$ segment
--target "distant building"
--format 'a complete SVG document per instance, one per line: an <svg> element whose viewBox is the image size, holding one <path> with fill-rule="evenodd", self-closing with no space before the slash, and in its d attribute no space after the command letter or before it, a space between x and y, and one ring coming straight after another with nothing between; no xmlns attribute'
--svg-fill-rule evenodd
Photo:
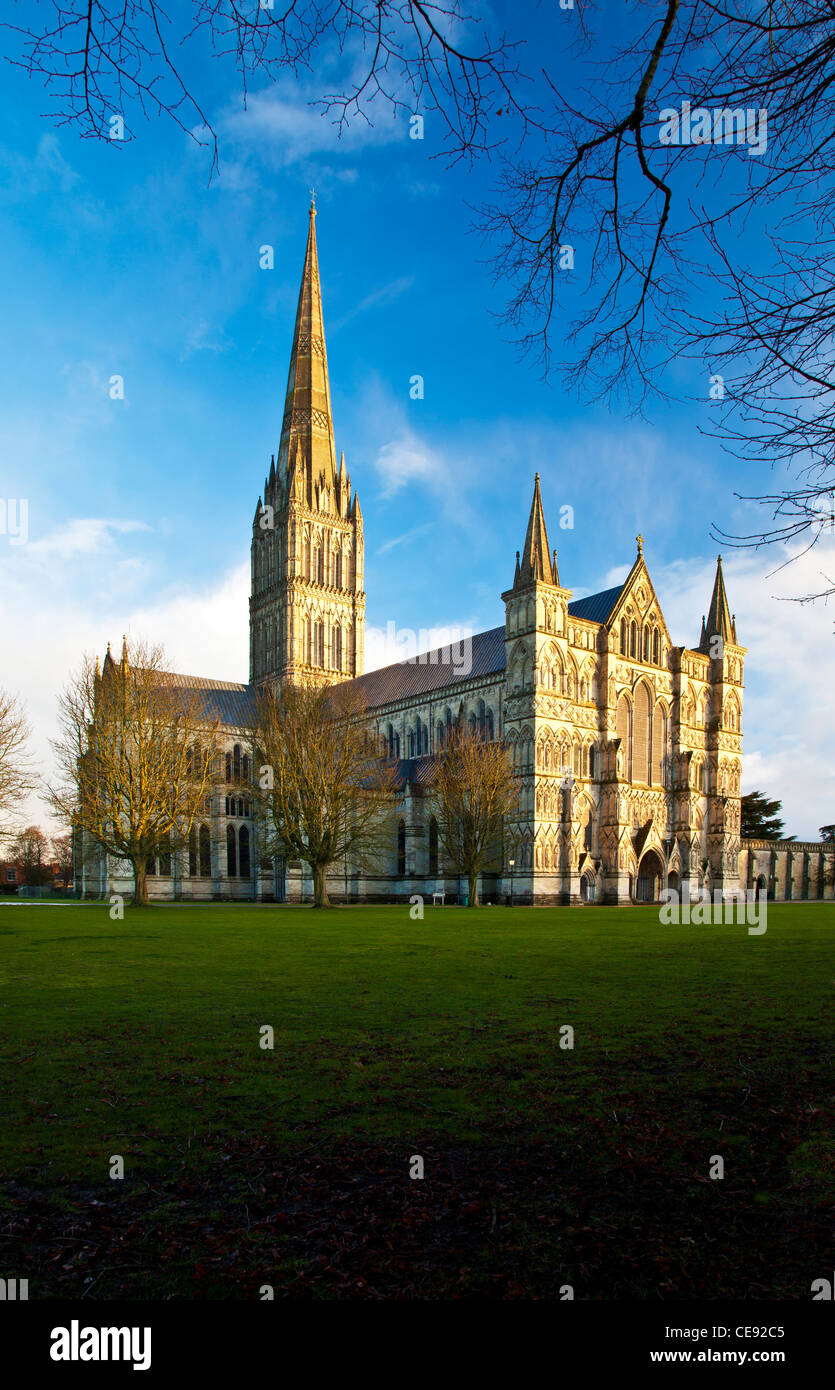
<svg viewBox="0 0 835 1390"><path fill-rule="evenodd" d="M380 754L398 762L403 793L391 826L390 852L370 875L349 864L335 866L330 891L335 899L388 900L441 891L455 897L459 880L444 863L424 790L427 765L460 718L511 747L522 794L518 814L506 824L503 856L481 883L482 899L538 903L654 901L665 886L726 891L763 881L771 896L832 897L834 846L743 846L739 838L742 753L743 648L728 601L720 556L707 614L694 647L674 643L647 567L640 535L632 568L622 584L576 600L560 578L556 552L550 549L537 474L526 535L503 600L504 623L462 644L436 650L364 675L364 531L359 500L334 439L315 227L312 205L280 441L255 510L251 541L250 685L179 675L175 681L202 694L224 731L223 765L187 852L155 861L148 891L156 898L300 899L311 888L301 866L281 862L261 867L245 729L255 687L268 681L352 682L363 698ZM131 890L123 865L78 855L77 887L86 893Z"/></svg>
<svg viewBox="0 0 835 1390"><path fill-rule="evenodd" d="M22 875L18 866L8 861L0 861L0 894L12 894L17 892L23 881Z"/></svg>

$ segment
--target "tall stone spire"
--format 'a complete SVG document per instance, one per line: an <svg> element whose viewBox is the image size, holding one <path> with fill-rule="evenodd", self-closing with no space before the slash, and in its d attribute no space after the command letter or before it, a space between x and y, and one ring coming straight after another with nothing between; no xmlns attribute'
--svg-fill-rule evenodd
<svg viewBox="0 0 835 1390"><path fill-rule="evenodd" d="M540 581L559 586L559 580L556 567L556 552L554 552L554 561L552 565L540 491L539 472L535 476L534 493L525 542L520 561L518 575L514 581L514 587L525 587L533 582Z"/></svg>
<svg viewBox="0 0 835 1390"><path fill-rule="evenodd" d="M342 456L338 470L332 419L315 224L316 207L311 202L306 252L296 315L280 445L277 459L271 464L252 524L252 582L250 602L250 678L254 683L331 684L362 675L364 659L365 594L363 587L364 557L363 520L358 498Z"/></svg>
<svg viewBox="0 0 835 1390"><path fill-rule="evenodd" d="M703 625L703 633L700 645L703 651L708 649L712 638L718 635L722 640L736 644L736 635L735 624L731 615L727 598L722 567L722 558L720 554L717 560L716 574L710 606L706 621Z"/></svg>
<svg viewBox="0 0 835 1390"><path fill-rule="evenodd" d="M316 204L311 200L307 243L295 324L278 461L278 474L284 482L291 471L297 475L296 488L302 479L308 502L315 502L319 489L323 484L333 498L336 486L336 461L315 227Z"/></svg>

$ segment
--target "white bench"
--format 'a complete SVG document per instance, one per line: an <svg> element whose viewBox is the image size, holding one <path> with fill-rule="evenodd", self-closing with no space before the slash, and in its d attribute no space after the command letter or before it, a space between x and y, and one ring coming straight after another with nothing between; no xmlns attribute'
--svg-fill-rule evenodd
<svg viewBox="0 0 835 1390"><path fill-rule="evenodd" d="M439 900L441 905L445 905L445 891L432 892L432 898L433 906L438 904Z"/></svg>

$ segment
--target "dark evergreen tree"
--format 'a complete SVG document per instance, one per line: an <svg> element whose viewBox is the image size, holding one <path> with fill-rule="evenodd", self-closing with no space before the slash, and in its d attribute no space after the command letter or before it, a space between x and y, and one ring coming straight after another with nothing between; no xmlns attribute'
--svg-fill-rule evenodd
<svg viewBox="0 0 835 1390"><path fill-rule="evenodd" d="M782 804L779 800L769 800L762 792L754 791L741 797L741 839L791 840L795 837L784 833L784 823L780 815Z"/></svg>

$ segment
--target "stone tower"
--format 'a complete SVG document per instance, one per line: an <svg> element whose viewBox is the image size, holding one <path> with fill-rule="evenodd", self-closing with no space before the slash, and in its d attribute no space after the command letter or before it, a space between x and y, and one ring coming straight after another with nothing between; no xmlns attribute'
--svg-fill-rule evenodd
<svg viewBox="0 0 835 1390"><path fill-rule="evenodd" d="M315 228L316 206L311 202L307 245L295 324L280 444L258 501L252 526L250 622L250 681L258 683L268 680L330 684L363 674L365 609L363 520L356 491L352 494L343 454L337 467L329 386Z"/></svg>
<svg viewBox="0 0 835 1390"><path fill-rule="evenodd" d="M747 650L738 643L735 617L730 613L720 555L707 619L703 621L699 650L710 659L706 739L707 848L712 888L736 887L740 847L742 731L743 660Z"/></svg>
<svg viewBox="0 0 835 1390"><path fill-rule="evenodd" d="M578 876L578 804L572 779L573 762L570 739L561 754L544 760L541 755L545 739L562 748L559 738L572 725L576 692L568 652L568 604L572 592L560 585L556 552L550 552L537 472L524 546L517 554L513 586L502 595L506 611L505 631L507 683L505 728L520 781L520 800L510 828L516 861L515 874L521 895L533 894L534 871L544 866L541 854L538 863L535 856L547 829L548 861L552 892L561 898Z"/></svg>

